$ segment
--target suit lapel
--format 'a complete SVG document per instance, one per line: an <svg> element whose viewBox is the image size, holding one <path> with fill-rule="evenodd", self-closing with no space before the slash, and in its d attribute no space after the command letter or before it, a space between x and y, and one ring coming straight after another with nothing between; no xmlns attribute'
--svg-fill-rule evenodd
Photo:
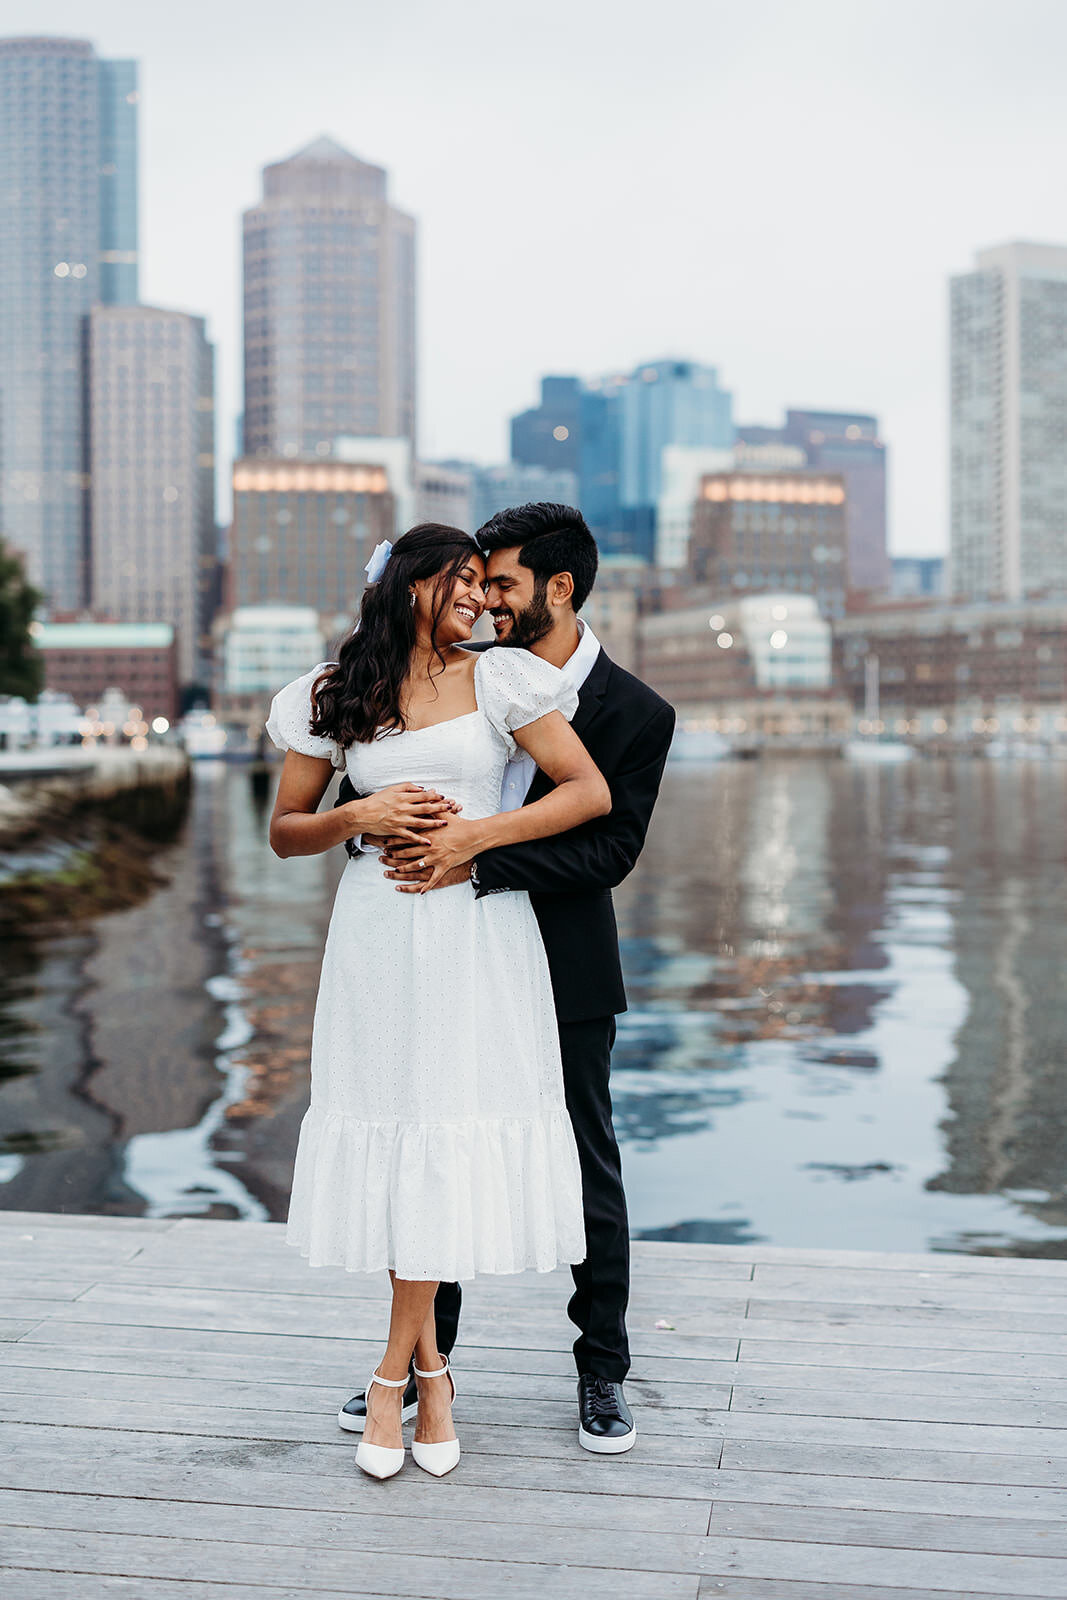
<svg viewBox="0 0 1067 1600"><path fill-rule="evenodd" d="M601 708L612 666L602 647L590 672L579 693L579 704L571 723L575 732L582 736L585 730Z"/></svg>

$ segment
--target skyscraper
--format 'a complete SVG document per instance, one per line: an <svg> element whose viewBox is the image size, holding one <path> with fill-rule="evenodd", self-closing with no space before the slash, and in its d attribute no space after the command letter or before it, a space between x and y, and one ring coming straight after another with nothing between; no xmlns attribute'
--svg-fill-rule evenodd
<svg viewBox="0 0 1067 1600"><path fill-rule="evenodd" d="M572 376L546 376L541 379L541 404L511 418L511 459L517 463L553 470L568 470L580 475L581 432L583 385L579 378Z"/></svg>
<svg viewBox="0 0 1067 1600"><path fill-rule="evenodd" d="M91 554L91 593L94 608L123 623L169 622L176 633L179 679L185 684L209 683L211 605L215 575L213 354L201 319L181 312L136 306L94 307L89 318L88 363Z"/></svg>
<svg viewBox="0 0 1067 1600"><path fill-rule="evenodd" d="M100 61L100 280L99 301L105 304L132 305L138 301L139 267L138 240L138 111L139 99L137 62L129 60Z"/></svg>
<svg viewBox="0 0 1067 1600"><path fill-rule="evenodd" d="M977 253L974 270L951 280L951 589L961 597L1018 599L1039 592L1067 591L1067 246L1015 242Z"/></svg>
<svg viewBox="0 0 1067 1600"><path fill-rule="evenodd" d="M700 446L727 448L733 443L732 397L719 387L717 369L694 362L665 359L638 367L620 392L620 472L619 495L622 525L630 550L652 560L656 528L656 510L662 487L663 450L669 445Z"/></svg>
<svg viewBox="0 0 1067 1600"><path fill-rule="evenodd" d="M606 554L629 554L630 547L622 532L620 500L621 426L621 394L627 380L618 376L609 376L590 382L583 391L581 414L580 505L587 522Z"/></svg>
<svg viewBox="0 0 1067 1600"><path fill-rule="evenodd" d="M0 532L25 558L30 578L43 588L53 608L73 608L86 603L88 578L85 473L83 343L86 314L94 303L129 303L137 294L136 123L136 63L100 61L87 40L46 37L0 39L0 159L5 205L0 237Z"/></svg>
<svg viewBox="0 0 1067 1600"><path fill-rule="evenodd" d="M625 380L611 377L588 384L573 376L552 376L541 378L541 404L511 419L511 451L513 463L554 472L566 470L576 474L579 504L587 522L605 552L628 549L622 534L619 505L620 390Z"/></svg>
<svg viewBox="0 0 1067 1600"><path fill-rule="evenodd" d="M331 139L319 138L290 158L264 168L263 199L244 214L244 449L246 457L327 456L337 435L415 438L415 222L388 203L386 171L362 161Z"/></svg>

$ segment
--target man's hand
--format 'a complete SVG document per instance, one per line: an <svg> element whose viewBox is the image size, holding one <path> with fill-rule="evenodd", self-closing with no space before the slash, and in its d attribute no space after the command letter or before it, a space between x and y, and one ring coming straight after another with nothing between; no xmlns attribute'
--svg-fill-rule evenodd
<svg viewBox="0 0 1067 1600"><path fill-rule="evenodd" d="M379 858L386 868L385 876L397 882L398 893L422 893L434 873L431 867L419 868L414 859L407 860L398 855L391 855L388 850ZM463 863L451 869L433 885L434 889L454 886L470 882L470 863ZM394 841L392 848L397 847Z"/></svg>
<svg viewBox="0 0 1067 1600"><path fill-rule="evenodd" d="M467 820L456 816L437 819L435 832L426 834L425 840L414 846L399 833L389 846L390 866L405 867L414 860L420 873L425 867L430 869L429 876L420 884L412 883L411 892L424 893L437 886L446 878L453 883L455 869L469 863L486 844L486 820Z"/></svg>

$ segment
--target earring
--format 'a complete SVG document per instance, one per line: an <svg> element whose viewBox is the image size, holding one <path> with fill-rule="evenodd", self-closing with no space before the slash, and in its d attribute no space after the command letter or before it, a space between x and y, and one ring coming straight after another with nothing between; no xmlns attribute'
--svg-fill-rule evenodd
<svg viewBox="0 0 1067 1600"><path fill-rule="evenodd" d="M414 591L409 591L410 605L414 609L416 602L416 595Z"/></svg>

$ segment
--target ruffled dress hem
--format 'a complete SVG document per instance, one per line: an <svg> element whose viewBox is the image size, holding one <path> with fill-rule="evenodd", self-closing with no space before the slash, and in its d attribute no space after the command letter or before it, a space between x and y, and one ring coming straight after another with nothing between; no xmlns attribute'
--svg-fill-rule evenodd
<svg viewBox="0 0 1067 1600"><path fill-rule="evenodd" d="M302 1121L285 1240L313 1266L341 1266L350 1271L375 1272L391 1267L402 1280L455 1282L481 1274L504 1275L530 1270L545 1272L585 1260L580 1173L569 1115L562 1105L532 1118L482 1118L431 1123L371 1122L311 1106Z"/></svg>

